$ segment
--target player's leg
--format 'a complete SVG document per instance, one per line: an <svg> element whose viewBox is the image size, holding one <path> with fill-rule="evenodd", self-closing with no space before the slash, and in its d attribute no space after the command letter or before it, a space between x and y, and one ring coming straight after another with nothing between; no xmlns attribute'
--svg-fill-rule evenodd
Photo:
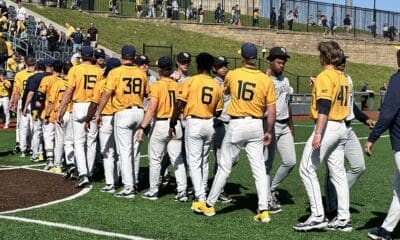
<svg viewBox="0 0 400 240"><path fill-rule="evenodd" d="M138 140L137 142L136 136L134 136L133 143L133 161L134 179L134 185L136 192L138 189L139 179L140 161L141 155L140 148L141 144Z"/></svg>
<svg viewBox="0 0 400 240"><path fill-rule="evenodd" d="M55 138L54 157L54 168L50 170L53 172L60 173L61 173L62 160L64 152L64 144L65 134L64 129L60 124L56 123L54 124L55 130Z"/></svg>
<svg viewBox="0 0 400 240"><path fill-rule="evenodd" d="M116 166L115 155L115 144L113 134L113 115L109 116L102 116L102 124L99 130L99 136L100 150L102 155L104 167L105 182L106 186L101 189L102 192L106 192L111 193L115 192L115 188L116 182L115 184L116 177L115 170Z"/></svg>
<svg viewBox="0 0 400 240"><path fill-rule="evenodd" d="M9 98L7 97L4 97L0 98L0 99L2 103L3 109L4 110L5 122L3 127L6 128L10 127L9 126L10 120L9 101Z"/></svg>
<svg viewBox="0 0 400 240"><path fill-rule="evenodd" d="M51 169L54 165L54 160L55 134L55 127L54 123L49 123L43 126L44 150L45 148L47 164L45 170L47 170Z"/></svg>
<svg viewBox="0 0 400 240"><path fill-rule="evenodd" d="M70 112L66 112L63 118L64 122L64 126L63 124L65 134L64 139L64 149L66 165L69 167L70 166L74 166L75 164L74 150L74 146L73 139L74 139L73 134L72 119L72 115Z"/></svg>
<svg viewBox="0 0 400 240"><path fill-rule="evenodd" d="M98 129L95 120L91 120L93 121L90 121L90 127L87 133L86 142L87 150L87 158L86 156L87 171L89 176L92 177L93 172L96 158L97 148L97 141Z"/></svg>
<svg viewBox="0 0 400 240"><path fill-rule="evenodd" d="M21 131L20 133L21 125L20 127L21 123L20 124L21 120L21 100L18 100L16 114L16 133L16 146L14 150L14 153L18 153L21 152L20 143L20 139Z"/></svg>
<svg viewBox="0 0 400 240"><path fill-rule="evenodd" d="M201 163L202 161L202 168L201 166L202 172L202 187L205 194L208 186L209 166L209 159L208 159L210 151L212 141L214 137L215 131L212 125L213 125L213 120L211 119L209 120L202 120L201 125L201 134L203 137L203 141L202 158Z"/></svg>
<svg viewBox="0 0 400 240"><path fill-rule="evenodd" d="M352 128L351 127L348 133L347 143L346 141L344 152L345 150L345 159L347 159L349 163L350 167L347 173L347 174L348 185L350 189L355 183L359 177L363 174L366 169L365 160L362 148L359 140L357 136Z"/></svg>
<svg viewBox="0 0 400 240"><path fill-rule="evenodd" d="M186 169L183 160L181 151L182 149L182 140L183 139L180 138L176 139L171 139L168 143L167 147L167 151L169 154L173 168L174 168L177 187L177 195L175 196L175 200L183 202L185 202L188 200L187 193L187 180Z"/></svg>
<svg viewBox="0 0 400 240"><path fill-rule="evenodd" d="M36 110L35 116L36 114L35 118L32 119L33 125L32 147L33 153L31 159L31 160L35 162L39 161L39 154L43 154L42 145L43 138L42 121L37 114L38 114Z"/></svg>
<svg viewBox="0 0 400 240"><path fill-rule="evenodd" d="M28 114L25 116L21 113L20 116L20 125L19 123L20 129L20 145L21 153L22 151L21 157L25 157L29 151L28 146L28 139L30 131L29 121ZM17 110L19 111L21 112L21 110Z"/></svg>

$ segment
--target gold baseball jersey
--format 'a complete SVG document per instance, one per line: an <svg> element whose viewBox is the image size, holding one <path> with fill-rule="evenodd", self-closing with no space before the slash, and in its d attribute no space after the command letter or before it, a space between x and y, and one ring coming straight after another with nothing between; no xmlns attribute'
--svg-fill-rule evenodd
<svg viewBox="0 0 400 240"><path fill-rule="evenodd" d="M16 74L15 77L14 85L14 89L18 89L20 92L21 97L25 89L27 81L28 78L34 74L35 74L35 71L29 71L26 69L24 69Z"/></svg>
<svg viewBox="0 0 400 240"><path fill-rule="evenodd" d="M58 79L56 75L52 74L54 75L50 75L43 77L41 81L39 86L38 91L46 95L49 93L51 87L57 80Z"/></svg>
<svg viewBox="0 0 400 240"><path fill-rule="evenodd" d="M103 78L95 84L95 86L93 90L93 94L89 101L99 104L101 97L101 95L104 90L104 88L106 84L106 80L107 79ZM112 103L112 98L110 98L101 113L102 114L107 115L111 115L114 113L114 109Z"/></svg>
<svg viewBox="0 0 400 240"><path fill-rule="evenodd" d="M184 101L186 105L183 112L184 119L189 116L193 116L201 118L209 118L213 117L216 111L222 111L223 105L223 90L221 86L210 76L202 74L199 74L192 77L187 78L180 86L178 93L177 99Z"/></svg>
<svg viewBox="0 0 400 240"><path fill-rule="evenodd" d="M11 57L7 59L6 66L7 64L6 69L7 72L12 72L16 73L17 72L17 68L18 64L17 64L16 60Z"/></svg>
<svg viewBox="0 0 400 240"><path fill-rule="evenodd" d="M229 94L231 97L231 103L228 105L227 114L234 117L244 117L249 116L257 118L263 118L266 107L275 104L276 102L275 88L272 79L262 72L256 69L252 69L243 67L228 72L224 82L225 94Z"/></svg>
<svg viewBox="0 0 400 240"><path fill-rule="evenodd" d="M158 105L156 111L156 118L169 118L172 116L173 108L176 98L177 93L179 88L179 84L171 78L162 77L161 79L154 83L150 85L149 89L149 99L158 99Z"/></svg>
<svg viewBox="0 0 400 240"><path fill-rule="evenodd" d="M322 99L326 99L331 101L331 107L330 111L328 115L328 120L344 120L349 113L348 101L349 93L349 84L345 76L342 72L336 70L330 67L321 72L317 77L312 89L312 99L310 112L310 116L313 120L318 118L317 100Z"/></svg>
<svg viewBox="0 0 400 240"><path fill-rule="evenodd" d="M9 95L8 89L12 86L11 85L10 81L6 80L2 80L1 82L0 80L0 97L8 97Z"/></svg>
<svg viewBox="0 0 400 240"><path fill-rule="evenodd" d="M97 81L100 81L102 77L103 71L95 65L83 64L79 64L81 65L76 65L71 68L68 73L67 80L68 78L68 88L73 87L74 89L72 100L74 102L89 102L91 97L93 93L93 89Z"/></svg>
<svg viewBox="0 0 400 240"><path fill-rule="evenodd" d="M138 67L134 66L124 65L111 70L107 78L105 89L105 91L113 93L112 103L116 113L117 112L132 106L143 108L143 100L148 91L148 84L147 77L146 73L139 69Z"/></svg>
<svg viewBox="0 0 400 240"><path fill-rule="evenodd" d="M56 76L56 80L51 86L47 96L46 95L46 100L45 109L47 108L49 102L50 103L54 103L54 108L49 120L51 122L56 120L56 114L60 106L62 99L64 93L67 88L67 81L61 78ZM68 112L72 111L72 104L68 104L67 109ZM44 120L46 110L42 111L42 117Z"/></svg>

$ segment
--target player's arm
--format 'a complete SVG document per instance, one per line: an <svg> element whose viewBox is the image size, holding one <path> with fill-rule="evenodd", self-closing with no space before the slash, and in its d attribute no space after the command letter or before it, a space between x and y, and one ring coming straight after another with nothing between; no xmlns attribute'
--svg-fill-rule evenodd
<svg viewBox="0 0 400 240"><path fill-rule="evenodd" d="M355 118L366 125L371 129L375 126L376 122L368 117L365 113L361 111L355 103L353 103L353 112L355 116Z"/></svg>
<svg viewBox="0 0 400 240"><path fill-rule="evenodd" d="M172 137L176 136L175 135L175 126L177 125L177 121L179 117L179 116L186 105L186 102L182 101L183 100L178 99L175 103L174 105L172 117L171 116L170 123L169 136Z"/></svg>
<svg viewBox="0 0 400 240"><path fill-rule="evenodd" d="M34 92L32 91L28 91L28 93L26 97L25 104L23 108L22 114L25 116L26 116L28 109L29 105L31 102L34 95Z"/></svg>
<svg viewBox="0 0 400 240"><path fill-rule="evenodd" d="M14 82L14 89L11 96L10 107L9 107L11 111L16 112L17 108L17 104L18 100L20 97L20 89L17 85L16 87Z"/></svg>
<svg viewBox="0 0 400 240"><path fill-rule="evenodd" d="M67 108L67 106L69 103L71 101L74 90L74 87L70 87L68 88L67 88L63 95L62 99L57 115L57 121L61 123L63 122L62 120Z"/></svg>
<svg viewBox="0 0 400 240"><path fill-rule="evenodd" d="M318 99L317 102L318 116L315 129L314 137L312 143L313 150L317 150L320 146L321 144L322 134L324 129L325 129L328 119L328 115L330 111L331 107L331 100L325 99Z"/></svg>
<svg viewBox="0 0 400 240"><path fill-rule="evenodd" d="M48 102L48 103L45 110L45 118L43 122L46 126L49 122L50 116L54 108L55 104L54 102Z"/></svg>
<svg viewBox="0 0 400 240"><path fill-rule="evenodd" d="M295 135L294 127L293 118L291 107L289 102L288 104L289 120L288 124L291 131L292 136L294 137Z"/></svg>
<svg viewBox="0 0 400 240"><path fill-rule="evenodd" d="M158 106L158 101L160 101L156 98L150 98L148 105L147 110L136 134L136 139L137 137L138 141L142 141L143 139L143 130L147 128L155 114Z"/></svg>
<svg viewBox="0 0 400 240"><path fill-rule="evenodd" d="M107 90L101 94L101 97L97 108L96 117L96 121L98 125L101 124L101 113L109 100L112 95L112 92Z"/></svg>
<svg viewBox="0 0 400 240"><path fill-rule="evenodd" d="M272 136L273 131L276 119L276 105L275 103L267 106L268 117L264 118L264 125L266 126L266 130L264 134L264 144L267 145L271 142Z"/></svg>

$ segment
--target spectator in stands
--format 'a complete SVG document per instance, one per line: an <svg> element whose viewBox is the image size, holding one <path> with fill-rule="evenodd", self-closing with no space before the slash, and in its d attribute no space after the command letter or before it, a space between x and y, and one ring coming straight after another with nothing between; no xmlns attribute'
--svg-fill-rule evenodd
<svg viewBox="0 0 400 240"><path fill-rule="evenodd" d="M345 30L346 35L348 34L352 27L352 20L349 14L348 13L343 21L343 23Z"/></svg>
<svg viewBox="0 0 400 240"><path fill-rule="evenodd" d="M288 28L289 30L293 30L293 23L295 18L294 14L292 10L290 10L288 14L286 19L288 22Z"/></svg>
<svg viewBox="0 0 400 240"><path fill-rule="evenodd" d="M336 24L334 20L334 17L332 16L329 21L329 27L331 35L335 35L336 28L337 28Z"/></svg>
<svg viewBox="0 0 400 240"><path fill-rule="evenodd" d="M8 13L8 9L4 0L2 1L0 1L0 11L2 15L2 16L6 17L8 20L9 16Z"/></svg>
<svg viewBox="0 0 400 240"><path fill-rule="evenodd" d="M16 34L18 35L22 33L22 32L26 30L25 22L23 21L17 20L17 29Z"/></svg>
<svg viewBox="0 0 400 240"><path fill-rule="evenodd" d="M156 16L156 11L155 13L156 5L155 0L149 0L148 3L148 13L146 17L150 17L155 18Z"/></svg>
<svg viewBox="0 0 400 240"><path fill-rule="evenodd" d="M0 39L0 69L3 69L4 72L5 66L6 68L5 64L8 57L8 48L5 40L2 36Z"/></svg>
<svg viewBox="0 0 400 240"><path fill-rule="evenodd" d="M56 30L52 24L50 24L48 29L47 36L48 46L48 50L52 52L57 51L59 46L58 45L61 41L61 33L57 30Z"/></svg>
<svg viewBox="0 0 400 240"><path fill-rule="evenodd" d="M191 12L191 17L195 20L197 20L198 14L198 10L195 5L194 2L191 2L190 6Z"/></svg>
<svg viewBox="0 0 400 240"><path fill-rule="evenodd" d="M201 3L198 9L199 23L203 23L204 20L204 16L205 12L203 7Z"/></svg>
<svg viewBox="0 0 400 240"><path fill-rule="evenodd" d="M254 27L259 27L259 10L260 9L256 8L253 10L252 25Z"/></svg>
<svg viewBox="0 0 400 240"><path fill-rule="evenodd" d="M275 29L277 16L275 10L275 9L273 6L270 13L270 26L269 24L270 29Z"/></svg>
<svg viewBox="0 0 400 240"><path fill-rule="evenodd" d="M166 0L162 0L161 5L161 13L160 17L167 18L168 18L168 14L167 9L168 1Z"/></svg>
<svg viewBox="0 0 400 240"><path fill-rule="evenodd" d="M7 32L8 30L8 20L6 16L4 15L2 14L4 13L0 13L0 31L3 32Z"/></svg>
<svg viewBox="0 0 400 240"><path fill-rule="evenodd" d="M72 0L71 9L79 9L81 4L81 1L79 0Z"/></svg>
<svg viewBox="0 0 400 240"><path fill-rule="evenodd" d="M377 34L377 28L376 23L377 22L373 21L370 23L372 24L366 27L369 28L371 32L373 38L376 38Z"/></svg>
<svg viewBox="0 0 400 240"><path fill-rule="evenodd" d="M17 5L16 13L16 17L18 21L26 22L25 21L27 17L27 14L26 10L21 1L19 1Z"/></svg>
<svg viewBox="0 0 400 240"><path fill-rule="evenodd" d="M39 38L41 41L41 48L43 51L48 49L48 42L47 37L48 31L46 26L43 21L39 21L36 28L36 35L40 37Z"/></svg>
<svg viewBox="0 0 400 240"><path fill-rule="evenodd" d="M391 28L390 26L388 30L389 34L389 41L394 41L394 39L397 33L397 28L395 26L391 26Z"/></svg>
<svg viewBox="0 0 400 240"><path fill-rule="evenodd" d="M309 15L307 19L307 21L308 25L315 26L316 24L314 20L312 15Z"/></svg>
<svg viewBox="0 0 400 240"><path fill-rule="evenodd" d="M177 0L173 0L172 3L172 18L170 19L175 20L179 20L179 5Z"/></svg>
<svg viewBox="0 0 400 240"><path fill-rule="evenodd" d="M136 9L137 17L142 17L143 10L142 5L142 0L136 0L136 7L135 7Z"/></svg>
<svg viewBox="0 0 400 240"><path fill-rule="evenodd" d="M13 79L18 69L17 70L18 66L17 59L15 51L11 56L11 57L8 58L6 62L6 75L7 79Z"/></svg>
<svg viewBox="0 0 400 240"><path fill-rule="evenodd" d="M12 19L10 20L9 21L9 27L8 31L10 36L16 36L17 34L17 21L16 19Z"/></svg>
<svg viewBox="0 0 400 240"><path fill-rule="evenodd" d="M117 0L109 0L109 13L112 15L118 15L119 13L118 9L118 5Z"/></svg>
<svg viewBox="0 0 400 240"><path fill-rule="evenodd" d="M328 20L326 16L324 15L322 15L321 18L322 29L325 35L327 35L329 33L329 29Z"/></svg>
<svg viewBox="0 0 400 240"><path fill-rule="evenodd" d="M216 23L223 23L224 21L224 11L221 6L221 3L219 3L218 2L217 7L214 13L214 18Z"/></svg>
<svg viewBox="0 0 400 240"><path fill-rule="evenodd" d="M73 45L73 51L74 53L78 51L76 50L81 47L83 43L84 39L84 37L82 33L81 28L78 27L77 29L76 27L76 31L71 34L71 38Z"/></svg>
<svg viewBox="0 0 400 240"><path fill-rule="evenodd" d="M87 32L87 36L90 42L90 46L93 48L97 48L98 42L98 31L96 27L95 27L93 22L91 22Z"/></svg>
<svg viewBox="0 0 400 240"><path fill-rule="evenodd" d="M281 11L278 17L278 28L279 30L283 30L284 28L284 18L285 20L283 13L283 11Z"/></svg>
<svg viewBox="0 0 400 240"><path fill-rule="evenodd" d="M76 31L74 27L72 26L67 22L66 21L65 26L66 29L65 34L67 43L67 47L68 51L72 51L73 47L72 39L71 37L72 33L74 33Z"/></svg>
<svg viewBox="0 0 400 240"><path fill-rule="evenodd" d="M322 26L322 18L323 16L321 10L318 10L317 13L317 24L318 26Z"/></svg>
<svg viewBox="0 0 400 240"><path fill-rule="evenodd" d="M389 40L389 29L388 24L385 23L383 27L383 35L384 41Z"/></svg>

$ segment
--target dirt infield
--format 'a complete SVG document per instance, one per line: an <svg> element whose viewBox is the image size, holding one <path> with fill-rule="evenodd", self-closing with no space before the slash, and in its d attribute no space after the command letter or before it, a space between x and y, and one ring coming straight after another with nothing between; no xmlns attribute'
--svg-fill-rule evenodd
<svg viewBox="0 0 400 240"><path fill-rule="evenodd" d="M81 190L74 188L74 181L66 180L60 175L53 174L44 172L26 169L15 169L11 170L0 170L0 212L16 209L29 207L65 198L74 194Z"/></svg>

